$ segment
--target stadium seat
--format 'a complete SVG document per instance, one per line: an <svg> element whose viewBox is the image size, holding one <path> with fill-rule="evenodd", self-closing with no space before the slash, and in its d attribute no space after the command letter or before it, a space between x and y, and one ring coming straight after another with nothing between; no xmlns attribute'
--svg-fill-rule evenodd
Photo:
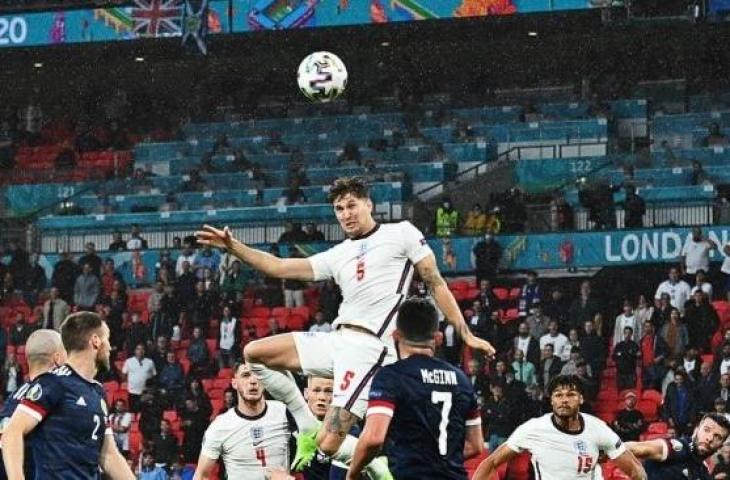
<svg viewBox="0 0 730 480"><path fill-rule="evenodd" d="M464 466L467 472L468 477L471 478L476 470L483 460L487 458L488 452L485 447L485 451L480 455L469 459L464 462Z"/></svg>
<svg viewBox="0 0 730 480"><path fill-rule="evenodd" d="M509 462L507 472L507 478L511 480L529 480L531 471L530 455L525 453L519 455L511 461Z"/></svg>
<svg viewBox="0 0 730 480"><path fill-rule="evenodd" d="M269 308L265 307L258 306L256 307L255 307L251 310L250 315L254 317L261 317L268 318L271 316L271 312Z"/></svg>
<svg viewBox="0 0 730 480"><path fill-rule="evenodd" d="M251 320L255 329L264 328L270 328L269 321L269 317L260 317L256 316L258 317L252 317L252 319Z"/></svg>
<svg viewBox="0 0 730 480"><path fill-rule="evenodd" d="M648 427L646 433L650 434L653 433L658 433L663 434L667 433L668 429L668 424L665 422L653 422L648 425Z"/></svg>
<svg viewBox="0 0 730 480"><path fill-rule="evenodd" d="M174 410L167 410L163 412L163 418L171 422L172 423L177 420L178 416L176 411Z"/></svg>
<svg viewBox="0 0 730 480"><path fill-rule="evenodd" d="M200 380L204 390L207 391L213 388L213 379L205 378Z"/></svg>
<svg viewBox="0 0 730 480"><path fill-rule="evenodd" d="M217 389L224 390L230 387L231 386L231 382L230 378L228 379L221 378L217 378L213 380L213 390Z"/></svg>
<svg viewBox="0 0 730 480"><path fill-rule="evenodd" d="M493 288L492 291L496 298L501 301L507 301L509 298L509 290L505 288L497 287L498 288Z"/></svg>
<svg viewBox="0 0 730 480"><path fill-rule="evenodd" d="M305 319L309 319L311 314L310 309L309 307L305 305L305 306L296 307L291 309L291 315L298 315L304 317Z"/></svg>
<svg viewBox="0 0 730 480"><path fill-rule="evenodd" d="M642 394L641 399L644 400L649 400L654 401L657 405L661 405L663 402L662 394L658 391L650 389L646 389Z"/></svg>
<svg viewBox="0 0 730 480"><path fill-rule="evenodd" d="M214 357L216 350L217 352L217 343L218 343L217 339L213 339L209 338L210 339L206 339L207 348L212 357L213 355Z"/></svg>
<svg viewBox="0 0 730 480"><path fill-rule="evenodd" d="M288 330L293 331L300 331L304 330L307 323L307 318L301 315L295 314L291 314L286 319L286 323Z"/></svg>
<svg viewBox="0 0 730 480"><path fill-rule="evenodd" d="M652 400L641 400L638 402L637 409L643 414L645 421L652 421L658 419L658 405Z"/></svg>
<svg viewBox="0 0 730 480"><path fill-rule="evenodd" d="M268 325L267 326L261 327L256 327L255 330L255 337L258 338L264 338L270 335L271 331Z"/></svg>
<svg viewBox="0 0 730 480"><path fill-rule="evenodd" d="M106 382L103 384L104 388L105 391L108 396L113 396L113 395L119 388L119 383L115 381L110 381L112 382Z"/></svg>
<svg viewBox="0 0 730 480"><path fill-rule="evenodd" d="M233 369L231 368L223 368L218 371L217 376L220 379L224 379L229 382L233 374Z"/></svg>
<svg viewBox="0 0 730 480"><path fill-rule="evenodd" d="M517 287L510 289L509 295L509 299L512 300L516 300L520 297L521 293L521 288Z"/></svg>
<svg viewBox="0 0 730 480"><path fill-rule="evenodd" d="M271 315L275 317L284 317L290 314L290 309L287 307L274 307L271 311Z"/></svg>
<svg viewBox="0 0 730 480"><path fill-rule="evenodd" d="M467 281L459 280L458 281L454 281L448 284L450 290L455 291L466 291L470 289L471 287L471 283Z"/></svg>

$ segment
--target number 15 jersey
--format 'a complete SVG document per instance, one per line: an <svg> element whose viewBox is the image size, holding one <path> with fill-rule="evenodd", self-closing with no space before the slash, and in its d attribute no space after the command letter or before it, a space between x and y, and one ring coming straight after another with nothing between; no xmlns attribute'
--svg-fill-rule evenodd
<svg viewBox="0 0 730 480"><path fill-rule="evenodd" d="M88 381L82 377L68 365L64 365L36 378L16 410L28 414L40 422L33 432L32 447L36 480L81 480L100 479L99 458L105 435L113 434L107 423L108 412L102 385L94 381Z"/></svg>

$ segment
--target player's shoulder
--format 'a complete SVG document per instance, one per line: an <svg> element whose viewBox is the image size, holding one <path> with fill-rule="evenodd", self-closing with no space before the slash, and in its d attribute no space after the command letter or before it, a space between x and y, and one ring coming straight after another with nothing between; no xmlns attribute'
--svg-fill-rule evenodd
<svg viewBox="0 0 730 480"><path fill-rule="evenodd" d="M226 431L233 428L241 421L242 417L237 414L235 407L229 408L226 412L218 415L211 421L208 428L208 432Z"/></svg>
<svg viewBox="0 0 730 480"><path fill-rule="evenodd" d="M282 420L286 421L286 416L287 410L286 405L282 402L275 400L266 400L266 411L264 415L267 417L284 419Z"/></svg>
<svg viewBox="0 0 730 480"><path fill-rule="evenodd" d="M586 413L581 412L580 416L581 415L584 421L585 429L590 430L600 431L611 428L601 419L593 415Z"/></svg>

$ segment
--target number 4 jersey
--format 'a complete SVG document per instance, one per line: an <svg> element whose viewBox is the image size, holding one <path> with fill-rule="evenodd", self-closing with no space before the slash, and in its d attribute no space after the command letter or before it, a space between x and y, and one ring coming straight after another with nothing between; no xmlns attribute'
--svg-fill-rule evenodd
<svg viewBox="0 0 730 480"><path fill-rule="evenodd" d="M386 450L391 471L398 480L418 479L441 480L466 480L463 453L467 427L481 425L481 419L472 385L462 371L443 361L424 355L414 355L382 368L374 377L370 391L367 415L384 414L392 417L388 435L390 443Z"/></svg>
<svg viewBox="0 0 730 480"><path fill-rule="evenodd" d="M99 458L105 435L112 435L111 429L107 425L108 412L102 385L94 381L88 381L82 377L67 364L37 377L30 387L17 409L35 418L39 423L33 432L32 443L33 458L35 463L35 478L39 480L76 480L99 479Z"/></svg>
<svg viewBox="0 0 730 480"><path fill-rule="evenodd" d="M605 452L610 459L614 459L621 455L626 449L619 437L601 420L591 415L579 414L581 429L574 433L562 429L554 421L553 414L549 413L537 418L532 419L519 426L507 440L506 445L515 452L529 451L532 455L531 459L533 466L536 480L594 479L600 478L596 472L599 452Z"/></svg>

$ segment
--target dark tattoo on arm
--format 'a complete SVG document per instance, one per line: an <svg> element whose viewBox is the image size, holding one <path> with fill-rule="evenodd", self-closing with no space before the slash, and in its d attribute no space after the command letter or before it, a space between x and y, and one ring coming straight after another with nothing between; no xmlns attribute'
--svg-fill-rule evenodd
<svg viewBox="0 0 730 480"><path fill-rule="evenodd" d="M446 284L438 269L428 266L423 268L419 272L422 279L430 288L433 291L434 288L446 285Z"/></svg>
<svg viewBox="0 0 730 480"><path fill-rule="evenodd" d="M357 422L358 418L354 415L341 407L331 407L327 412L323 423L326 432L336 434L339 438L344 439L353 425Z"/></svg>

